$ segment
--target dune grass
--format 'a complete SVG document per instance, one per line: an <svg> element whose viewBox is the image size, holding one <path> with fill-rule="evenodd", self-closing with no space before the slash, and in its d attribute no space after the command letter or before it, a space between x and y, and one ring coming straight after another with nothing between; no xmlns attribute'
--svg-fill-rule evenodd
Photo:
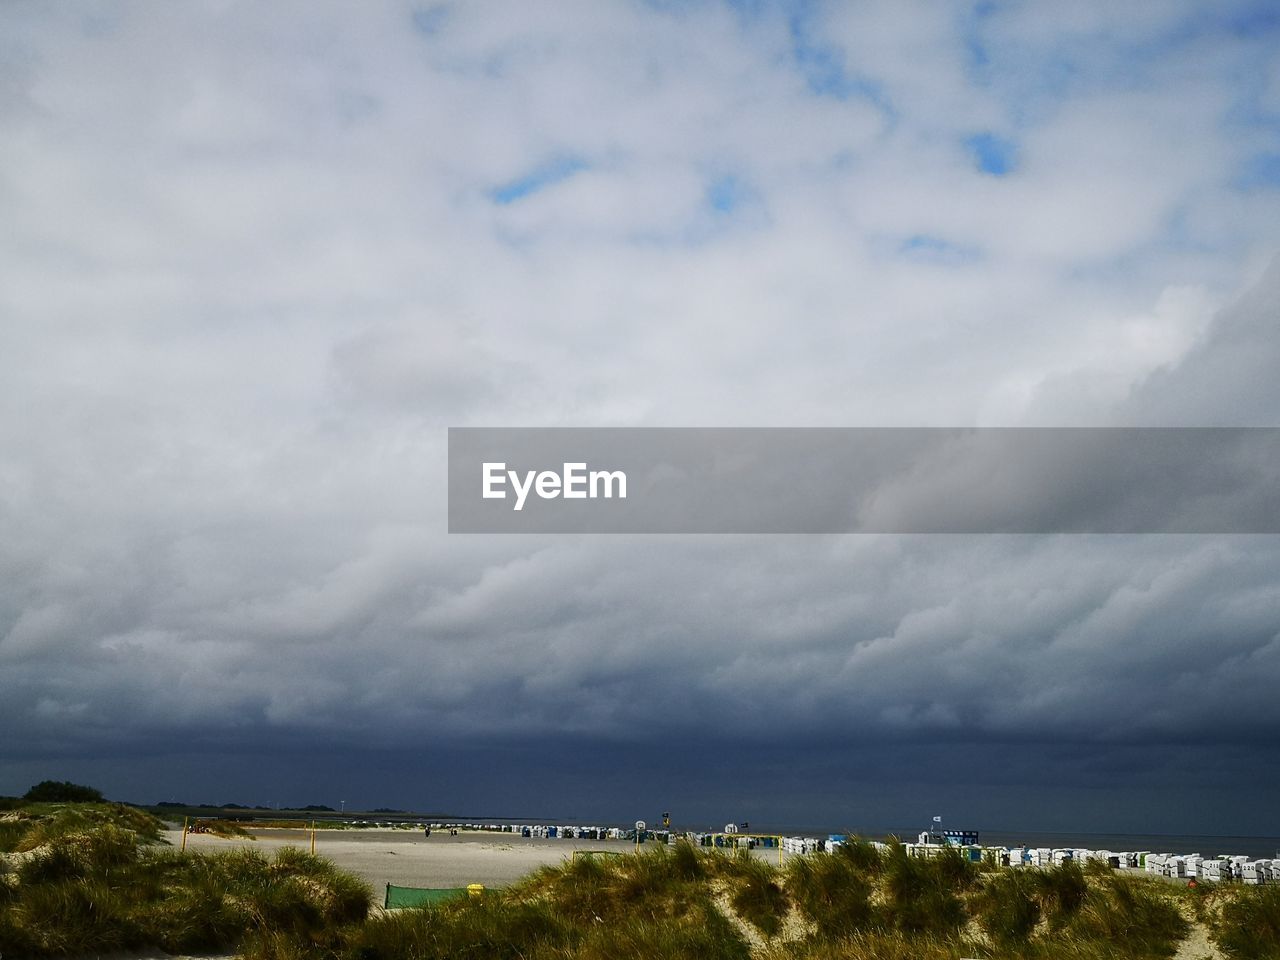
<svg viewBox="0 0 1280 960"><path fill-rule="evenodd" d="M617 958L748 960L749 948L727 917L714 904L710 880L717 865L688 845L669 851L661 847L632 856L606 860L582 858L557 866L543 868L506 890L373 917L358 928L337 954L345 960L445 960L466 957L518 960L613 960Z"/></svg>
<svg viewBox="0 0 1280 960"><path fill-rule="evenodd" d="M987 879L972 901L979 925L994 944L1004 947L1027 942L1040 922L1042 911L1040 895L1042 886L1033 872L1020 870L1010 870L997 873Z"/></svg>
<svg viewBox="0 0 1280 960"><path fill-rule="evenodd" d="M891 931L863 931L834 939L810 939L799 943L770 945L758 960L959 960L977 955L971 947L926 936L905 934Z"/></svg>
<svg viewBox="0 0 1280 960"><path fill-rule="evenodd" d="M880 917L870 901L874 886L868 876L849 858L827 853L791 858L786 865L785 890L803 917L812 924L820 937L831 939L859 932L880 925Z"/></svg>
<svg viewBox="0 0 1280 960"><path fill-rule="evenodd" d="M1280 960L1280 887L1272 886L1244 887L1222 903L1211 921L1212 935L1223 952L1236 960Z"/></svg>
<svg viewBox="0 0 1280 960"><path fill-rule="evenodd" d="M891 844L886 860L885 875L886 912L889 925L902 933L941 936L953 934L965 924L967 916L961 894L973 887L977 879L977 870L958 850L946 849L939 855L927 859L908 856L903 844Z"/></svg>
<svg viewBox="0 0 1280 960"><path fill-rule="evenodd" d="M142 810L121 804L105 803L36 803L24 805L5 814L0 821L0 852L22 852L35 849L61 836L85 833L106 825L130 831L143 842L159 842L164 826L158 819Z"/></svg>
<svg viewBox="0 0 1280 960"><path fill-rule="evenodd" d="M71 956L156 947L175 953L219 951L237 948L262 952L261 942L287 941L291 949L332 950L341 944L340 930L367 919L372 894L368 886L322 859L287 847L270 859L251 851L234 850L206 855L187 854L145 843L145 836L109 821L75 833L63 818L37 820L19 844L29 851L0 875L0 955L24 957Z"/></svg>
<svg viewBox="0 0 1280 960"><path fill-rule="evenodd" d="M781 931L784 920L790 908L789 899L784 889L782 874L771 864L744 852L735 857L735 869L730 874L731 905L735 913L767 937L774 937Z"/></svg>
<svg viewBox="0 0 1280 960"><path fill-rule="evenodd" d="M1071 935L1082 941L1125 943L1133 956L1158 958L1172 956L1189 931L1189 925L1177 907L1175 900L1177 890L1155 878L1117 876L1104 878L1100 883L1090 886L1067 929Z"/></svg>
<svg viewBox="0 0 1280 960"><path fill-rule="evenodd" d="M1232 960L1280 957L1280 890L1266 887L1192 892L1151 879L1082 871L1072 863L1048 869L980 869L954 852L918 860L896 845L886 851L855 841L830 853L792 857L783 869L748 854L703 850L684 843L614 858L585 857L540 869L509 888L414 909L371 913L369 887L323 859L289 847L269 856L249 848L197 854L149 843L114 811L87 829L58 809L25 818L16 842L28 851L0 858L0 954L9 957L83 956L158 948L178 955L235 952L246 960L518 960L680 960L825 960L1007 958L1026 960L1153 960L1172 956L1188 930L1182 914L1196 911Z"/></svg>

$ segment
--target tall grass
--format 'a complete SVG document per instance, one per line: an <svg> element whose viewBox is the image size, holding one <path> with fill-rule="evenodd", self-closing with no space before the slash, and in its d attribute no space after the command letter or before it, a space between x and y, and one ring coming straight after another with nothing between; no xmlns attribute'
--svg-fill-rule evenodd
<svg viewBox="0 0 1280 960"><path fill-rule="evenodd" d="M343 955L354 960L446 960L469 957L508 960L544 955L553 950L563 950L577 943L581 926L560 915L552 904L515 901L490 894L479 898L468 898L424 908L399 911L375 917L357 930L343 949Z"/></svg>
<svg viewBox="0 0 1280 960"><path fill-rule="evenodd" d="M736 858L736 868L731 883L731 905L738 916L750 923L768 937L776 936L782 928L783 921L790 908L790 902L781 884L781 877L777 869L770 864L745 852Z"/></svg>
<svg viewBox="0 0 1280 960"><path fill-rule="evenodd" d="M36 885L47 882L105 876L112 871L137 862L139 855L137 838L132 832L110 825L86 833L57 835L54 839L35 849L29 857L20 863L17 871L20 882L27 885Z"/></svg>
<svg viewBox="0 0 1280 960"><path fill-rule="evenodd" d="M834 939L878 926L879 918L871 903L872 883L858 868L852 859L829 853L817 853L790 859L786 866L784 888L805 918L811 922L822 939Z"/></svg>
<svg viewBox="0 0 1280 960"><path fill-rule="evenodd" d="M1172 898L1177 893L1161 881L1150 878L1112 877L1089 889L1075 917L1068 928L1069 933L1082 940L1123 944L1133 957L1167 957L1173 955L1179 943L1187 936L1189 926Z"/></svg>
<svg viewBox="0 0 1280 960"><path fill-rule="evenodd" d="M877 847L864 838L854 835L836 848L835 854L849 862L855 870L861 874L872 877L879 876L884 868L885 857Z"/></svg>
<svg viewBox="0 0 1280 960"><path fill-rule="evenodd" d="M748 960L751 954L748 946L727 918L707 902L703 902L674 922L631 918L614 924L598 925L588 930L579 942L567 947L546 951L546 960L618 960L624 958L655 960Z"/></svg>
<svg viewBox="0 0 1280 960"><path fill-rule="evenodd" d="M1039 887L1038 898L1043 913L1049 921L1051 927L1057 929L1065 926L1081 907L1088 892L1088 884L1081 868L1071 859L1058 865L1041 870L1036 874Z"/></svg>
<svg viewBox="0 0 1280 960"><path fill-rule="evenodd" d="M857 841L833 852L790 858L784 871L749 855L730 855L679 845L611 859L584 858L541 869L506 890L417 909L370 916L371 890L324 859L290 848L269 856L250 848L199 855L141 843L138 834L110 819L82 832L47 827L43 842L11 863L0 857L0 955L38 958L156 948L181 955L232 951L249 960L609 960L613 958L749 960L748 935L757 945L756 960L884 960L1018 957L1022 960L1150 960L1171 956L1188 931L1179 907L1187 892L1145 879L1085 874L1074 863L1044 870L1017 869L982 872L953 850L931 859L910 858L899 844L885 854ZM1218 942L1233 960L1280 956L1280 888L1216 890L1201 904ZM742 922L765 934L761 942Z"/></svg>
<svg viewBox="0 0 1280 960"><path fill-rule="evenodd" d="M1244 887L1238 894L1223 904L1212 924L1212 935L1224 953L1237 960L1273 960L1280 957L1280 887L1272 886Z"/></svg>
<svg viewBox="0 0 1280 960"><path fill-rule="evenodd" d="M126 892L99 878L78 878L72 881L39 884L23 889L21 897L7 908L0 930L0 952L22 956L62 956L116 951L148 945L150 937L136 917L136 906Z"/></svg>
<svg viewBox="0 0 1280 960"><path fill-rule="evenodd" d="M813 939L793 944L777 944L770 946L758 960L954 960L974 956L976 952L969 946L928 936L912 935L894 931L865 931L834 939Z"/></svg>
<svg viewBox="0 0 1280 960"><path fill-rule="evenodd" d="M568 868L549 868L539 872L537 883L527 882L514 889L375 917L359 927L339 952L343 960L454 960L458 958L505 960L612 960L631 957L658 960L749 960L749 949L730 921L713 906L704 889L679 905L667 898L685 882L668 871L674 858L640 855L639 871L595 863L596 870L585 870L582 859ZM593 897L593 914L587 921L583 909L563 910L566 891L585 890ZM629 883L646 876L659 881L658 886L637 901L627 890ZM530 896L539 884L551 885L547 896ZM673 909L663 913L654 909L659 902ZM251 952L247 960L260 960Z"/></svg>
<svg viewBox="0 0 1280 960"><path fill-rule="evenodd" d="M979 924L988 937L997 945L1006 946L1027 942L1041 918L1040 887L1037 877L1029 871L1018 869L998 872L988 878L973 902Z"/></svg>
<svg viewBox="0 0 1280 960"><path fill-rule="evenodd" d="M977 871L957 850L945 849L938 855L927 859L908 856L904 847L896 843L891 845L884 869L885 914L889 925L903 933L945 936L953 934L965 924L968 917L959 893L973 886L977 878Z"/></svg>
<svg viewBox="0 0 1280 960"><path fill-rule="evenodd" d="M64 836L84 834L108 826L129 831L143 842L159 842L163 825L158 819L143 811L120 804L96 803L77 803L73 804L32 804L16 812L15 818L5 822L23 824L20 830L6 829L5 834L13 834L10 849L22 852L33 850Z"/></svg>
<svg viewBox="0 0 1280 960"><path fill-rule="evenodd" d="M25 818L12 817L0 820L0 853L13 851L26 833L30 825Z"/></svg>
<svg viewBox="0 0 1280 960"><path fill-rule="evenodd" d="M366 920L372 893L366 885L320 858L286 848L270 859L249 851L232 851L202 856L143 846L134 832L108 822L81 834L55 831L18 864L13 877L0 874L0 954L34 957L74 955L158 946L171 952L224 950L240 946L268 955L264 944L287 941L298 949L330 951L341 945L343 929Z"/></svg>
<svg viewBox="0 0 1280 960"><path fill-rule="evenodd" d="M663 846L637 854L609 860L585 858L563 866L545 868L534 877L534 883L516 891L528 897L548 899L567 915L576 919L603 922L640 916L651 920L676 918L710 904L710 889L706 881L708 869L696 851L678 849L671 853Z"/></svg>

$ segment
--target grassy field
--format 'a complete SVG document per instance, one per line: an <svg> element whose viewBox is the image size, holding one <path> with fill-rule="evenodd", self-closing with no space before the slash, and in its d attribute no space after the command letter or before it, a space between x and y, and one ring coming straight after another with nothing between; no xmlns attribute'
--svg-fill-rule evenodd
<svg viewBox="0 0 1280 960"><path fill-rule="evenodd" d="M176 953L236 953L251 960L450 960L454 958L529 960L611 960L618 958L725 960L825 960L1007 958L1091 960L1172 957L1191 931L1208 931L1217 954L1237 960L1280 957L1280 890L1267 887L1191 890L1140 877L1082 871L1071 864L1047 870L981 870L956 855L927 860L909 858L900 846L883 855L867 843L853 843L833 853L792 858L782 870L760 859L678 845L620 857L583 858L538 870L511 887L426 908L385 913L371 907L371 889L325 860L290 848L268 856L244 849L197 855L157 844L159 821L133 808L104 804L22 806L0 818L0 897L0 955L6 957L82 956L154 948Z"/></svg>

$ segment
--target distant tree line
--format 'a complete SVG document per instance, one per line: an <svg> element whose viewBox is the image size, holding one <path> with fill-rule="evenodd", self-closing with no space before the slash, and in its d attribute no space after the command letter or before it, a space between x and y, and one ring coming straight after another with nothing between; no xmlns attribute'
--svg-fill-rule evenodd
<svg viewBox="0 0 1280 960"><path fill-rule="evenodd" d="M87 802L104 802L104 797L101 791L91 787L66 781L45 780L31 787L24 795L22 799L28 802L60 802L64 803Z"/></svg>

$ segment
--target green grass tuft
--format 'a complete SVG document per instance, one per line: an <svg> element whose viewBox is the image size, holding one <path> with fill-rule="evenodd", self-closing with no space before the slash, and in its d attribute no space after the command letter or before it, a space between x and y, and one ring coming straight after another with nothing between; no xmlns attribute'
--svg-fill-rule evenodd
<svg viewBox="0 0 1280 960"><path fill-rule="evenodd" d="M869 879L861 873L850 859L826 852L793 858L786 863L784 888L804 917L813 923L820 937L830 939L842 937L877 926L880 920L871 903L872 885Z"/></svg>
<svg viewBox="0 0 1280 960"><path fill-rule="evenodd" d="M1277 960L1280 956L1280 886L1244 887L1233 897L1223 904L1218 915L1212 923L1212 935L1224 953L1235 960Z"/></svg>
<svg viewBox="0 0 1280 960"><path fill-rule="evenodd" d="M1031 870L1011 869L995 873L989 877L974 900L978 922L988 937L996 944L1006 946L1026 942L1034 931L1041 917L1041 906L1038 897L1040 886Z"/></svg>
<svg viewBox="0 0 1280 960"><path fill-rule="evenodd" d="M1059 865L1043 869L1037 872L1039 891L1038 897L1042 911L1054 929L1061 928L1074 916L1084 903L1089 888L1083 872L1075 861L1068 860Z"/></svg>
<svg viewBox="0 0 1280 960"><path fill-rule="evenodd" d="M790 907L789 899L782 886L780 874L771 864L745 853L737 859L741 862L731 885L731 904L735 913L769 937L777 936Z"/></svg>
<svg viewBox="0 0 1280 960"><path fill-rule="evenodd" d="M1177 944L1186 937L1190 927L1176 905L1177 890L1154 878L1112 877L1089 889L1075 917L1068 928L1070 933L1080 939L1098 942L1122 943L1133 950L1132 956L1151 957L1170 957L1176 952Z"/></svg>
<svg viewBox="0 0 1280 960"><path fill-rule="evenodd" d="M967 922L967 916L963 902L958 894L976 883L977 871L958 851L948 850L928 859L908 856L902 844L893 844L885 863L886 916L890 926L904 933L943 936L953 934Z"/></svg>

